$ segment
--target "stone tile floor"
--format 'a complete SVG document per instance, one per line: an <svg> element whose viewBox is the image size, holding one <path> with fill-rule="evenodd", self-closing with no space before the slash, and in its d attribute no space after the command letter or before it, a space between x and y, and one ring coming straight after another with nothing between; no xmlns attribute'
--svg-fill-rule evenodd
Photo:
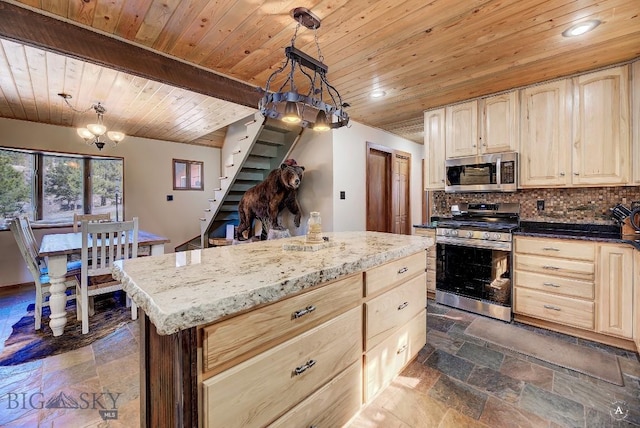
<svg viewBox="0 0 640 428"><path fill-rule="evenodd" d="M465 335L464 330L477 316L428 301L428 342L417 357L394 382L352 421L351 427L456 427L546 427L627 427L640 426L640 365L638 354L541 330L533 330L616 354L623 372L625 387L619 387L561 367L555 366ZM139 342L138 323L131 322L113 334L75 351L12 367L0 367L0 427L139 427L139 363L137 349ZM11 332L11 327L24 313L26 304L33 301L33 293L30 288L0 292L0 348ZM70 409L46 409L43 404L53 397L75 401L79 407ZM625 420L617 421L609 415L614 402L623 402L628 415ZM98 410L110 410L114 407L118 410L117 419L103 419Z"/></svg>
<svg viewBox="0 0 640 428"><path fill-rule="evenodd" d="M568 427L591 427L595 428L640 426L640 361L635 353L520 324L520 327L570 342L592 347L616 355L622 370L625 385L622 387L500 347L465 334L465 328L478 316L428 301L427 344L416 358L387 389L382 392L352 423L351 427L430 427L449 428L470 427L507 428L518 427L545 428ZM619 408L613 403L620 403L620 411L628 412L625 418L619 421L610 416Z"/></svg>

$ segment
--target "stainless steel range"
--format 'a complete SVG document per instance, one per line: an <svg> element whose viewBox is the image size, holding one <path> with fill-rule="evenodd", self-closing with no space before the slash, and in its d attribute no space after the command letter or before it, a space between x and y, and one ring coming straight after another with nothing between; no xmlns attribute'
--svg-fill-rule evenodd
<svg viewBox="0 0 640 428"><path fill-rule="evenodd" d="M494 204L483 203L481 204L460 204L452 209L453 217L439 220L436 232L437 255L436 260L436 301L442 304L511 322L511 300L512 232L519 226L519 204L513 203Z"/></svg>

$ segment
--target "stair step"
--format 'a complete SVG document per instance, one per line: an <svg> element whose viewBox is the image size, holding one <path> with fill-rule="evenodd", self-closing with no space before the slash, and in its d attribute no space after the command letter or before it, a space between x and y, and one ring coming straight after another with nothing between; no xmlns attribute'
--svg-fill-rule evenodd
<svg viewBox="0 0 640 428"><path fill-rule="evenodd" d="M238 205L237 203L235 204L223 204L220 208L220 212L237 212L238 210Z"/></svg>
<svg viewBox="0 0 640 428"><path fill-rule="evenodd" d="M288 134L266 128L264 128L258 137L258 141L264 143L272 145L279 146L284 145L286 142L285 136Z"/></svg>
<svg viewBox="0 0 640 428"><path fill-rule="evenodd" d="M277 146L263 144L259 140L251 150L250 155L257 156L273 158L277 156Z"/></svg>
<svg viewBox="0 0 640 428"><path fill-rule="evenodd" d="M245 162L244 167L248 168L266 170L271 170L271 164L269 158L264 158L256 156L248 156Z"/></svg>
<svg viewBox="0 0 640 428"><path fill-rule="evenodd" d="M257 172L241 170L237 175L236 178L238 180L249 180L259 182L264 180L265 176L264 177L264 172Z"/></svg>
<svg viewBox="0 0 640 428"><path fill-rule="evenodd" d="M246 191L248 190L256 184L246 183L241 183L235 182L231 188L231 189L235 191Z"/></svg>
<svg viewBox="0 0 640 428"><path fill-rule="evenodd" d="M236 211L232 212L222 212L217 215L215 219L215 222L222 222L220 221L226 222L239 219L238 213L239 212Z"/></svg>
<svg viewBox="0 0 640 428"><path fill-rule="evenodd" d="M238 192L237 194L229 194L225 199L225 201L232 202L236 202L236 203L240 201L243 193Z"/></svg>

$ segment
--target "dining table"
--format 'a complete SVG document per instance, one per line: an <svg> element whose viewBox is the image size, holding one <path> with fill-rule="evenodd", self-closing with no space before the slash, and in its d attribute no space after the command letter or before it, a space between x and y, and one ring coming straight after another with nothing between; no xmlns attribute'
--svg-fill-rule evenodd
<svg viewBox="0 0 640 428"><path fill-rule="evenodd" d="M48 273L50 281L50 290L49 304L51 313L49 324L54 336L62 336L67 321L66 314L66 304L67 300L65 280L67 273L67 261L75 255L80 255L82 250L82 232L72 232L70 233L58 233L44 234L39 251L39 256L47 260ZM164 244L170 242L168 238L144 231L138 230L138 256L152 256L164 254Z"/></svg>

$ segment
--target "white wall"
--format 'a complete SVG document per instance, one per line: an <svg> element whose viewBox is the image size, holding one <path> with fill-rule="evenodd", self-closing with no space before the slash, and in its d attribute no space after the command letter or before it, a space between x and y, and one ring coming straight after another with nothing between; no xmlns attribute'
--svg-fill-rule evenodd
<svg viewBox="0 0 640 428"><path fill-rule="evenodd" d="M411 224L420 223L422 214L422 160L424 156L423 146L384 131L351 121L351 126L337 129L329 133L314 133L307 129L291 156L301 165L305 166L305 181L299 192L299 196L304 215L305 228L300 230L289 227L293 234L306 234L306 222L309 211L320 211L322 217L323 231L366 231L366 148L367 142L410 153L412 158L410 184L411 200ZM346 199L340 200L339 191L346 191Z"/></svg>
<svg viewBox="0 0 640 428"><path fill-rule="evenodd" d="M336 185L333 193L334 215L334 231L357 231L366 230L366 148L367 142L406 152L411 153L410 194L411 199L410 224L421 223L422 209L422 160L424 156L423 146L382 130L352 122L350 126L333 131L333 181ZM339 191L346 191L346 200L339 199Z"/></svg>
<svg viewBox="0 0 640 428"><path fill-rule="evenodd" d="M165 246L165 252L171 252L176 246L200 235L199 219L208 205L207 199L213 195L213 189L219 186L220 166L220 149L132 137L127 137L117 148L103 148L104 154L124 158L125 197L125 217L129 219L135 216L139 217L141 229L170 238L171 242ZM96 147L85 145L72 128L62 127L0 118L0 146L96 155L101 154ZM26 269L10 231L0 231L0 286L31 282L31 277ZM172 183L172 162L173 158L204 161L204 191L174 191ZM175 198L171 203L165 200L169 193ZM54 232L64 232L64 229L55 229ZM36 235L47 232L37 230Z"/></svg>

